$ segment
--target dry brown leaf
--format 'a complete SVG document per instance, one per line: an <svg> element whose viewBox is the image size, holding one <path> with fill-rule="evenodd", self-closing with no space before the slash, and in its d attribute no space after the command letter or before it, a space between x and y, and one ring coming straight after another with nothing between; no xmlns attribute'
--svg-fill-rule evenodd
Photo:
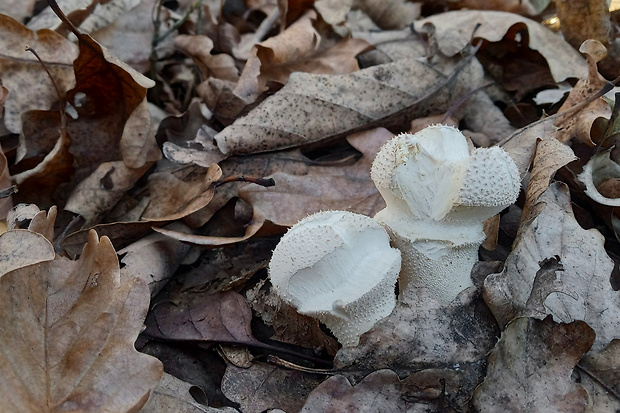
<svg viewBox="0 0 620 413"><path fill-rule="evenodd" d="M591 352L585 355L579 363L576 371L579 383L583 385L589 393L590 399L587 410L588 413L615 413L620 407L620 340L613 340L608 346L599 352Z"/></svg>
<svg viewBox="0 0 620 413"><path fill-rule="evenodd" d="M593 142L592 130L596 120L600 118L607 120L611 115L611 108L604 98L598 98L577 112L557 119L554 124L559 128L557 139L563 142L573 139L584 143L593 146ZM582 44L579 50L586 54L588 66L588 76L579 80L558 112L564 111L585 101L604 87L607 82L598 72L597 63L605 56L606 51L603 45L598 42L592 40L588 40Z"/></svg>
<svg viewBox="0 0 620 413"><path fill-rule="evenodd" d="M571 1L560 1L556 2L557 15L560 20L560 26L564 39L577 50L583 42L589 39L596 40L604 44L608 44L611 25L610 20L609 3L605 0L573 0Z"/></svg>
<svg viewBox="0 0 620 413"><path fill-rule="evenodd" d="M191 57L201 73L203 80L213 77L227 81L236 82L239 78L239 74L234 60L230 55L224 54L211 54L214 45L212 40L208 36L196 35L192 36L188 35L180 35L175 37L174 42L174 46L181 51Z"/></svg>
<svg viewBox="0 0 620 413"><path fill-rule="evenodd" d="M98 239L92 231L79 261L73 261L60 257L37 265L17 269L0 278L1 309L0 339L3 352L0 361L3 379L0 388L4 407L7 411L36 412L71 410L84 412L105 411L115 412L136 411L147 401L149 394L159 381L163 372L162 365L157 359L137 352L133 345L139 333L148 308L149 298L148 288L143 281L121 277L115 250L107 238ZM53 249L50 244L47 249L53 254Z"/></svg>
<svg viewBox="0 0 620 413"><path fill-rule="evenodd" d="M229 399L240 404L240 408L243 413L261 413L268 409L278 408L288 412L298 412L308 394L322 381L322 377L318 375L312 375L298 371L283 369L279 367L256 362L248 369L236 367L229 364L222 380L221 388L224 395Z"/></svg>
<svg viewBox="0 0 620 413"><path fill-rule="evenodd" d="M359 8L367 15L382 29L400 29L410 24L420 16L421 10L421 2L409 2L405 0L356 0L354 3L354 8Z"/></svg>
<svg viewBox="0 0 620 413"><path fill-rule="evenodd" d="M368 375L360 382L353 387L345 376L337 375L326 380L314 389L310 394L300 413L323 413L358 412L362 413L385 412L403 413L417 411L440 411L439 403L430 401L438 398L442 391L441 379L445 380L445 388L447 395L458 392L458 373L454 371L427 370L416 373L401 381L396 373L391 370L384 369L376 371Z"/></svg>
<svg viewBox="0 0 620 413"><path fill-rule="evenodd" d="M310 214L323 210L345 210L372 216L384 207L384 202L370 178L370 167L379 148L394 135L382 127L348 136L347 141L364 155L352 165L335 166L307 165L302 159L296 162L292 157L289 164L280 166L280 171L269 176L275 180L276 186L267 188L252 184L239 189L239 196L252 205L256 214L279 226L291 226L301 219Z"/></svg>
<svg viewBox="0 0 620 413"><path fill-rule="evenodd" d="M124 267L120 270L128 277L133 278L142 278L148 285L153 298L164 286L169 280L178 268L190 247L174 239L158 234L151 234L118 251L119 255L127 254L120 260ZM179 231L191 232L189 228L180 222L171 224L169 228Z"/></svg>
<svg viewBox="0 0 620 413"><path fill-rule="evenodd" d="M262 343L255 339L252 334L250 324L252 316L251 310L246 300L236 292L230 291L222 293L210 294L193 293L189 292L176 298L175 302L167 301L157 303L149 314L146 323L147 327L146 334L157 338L176 340L186 340L262 346Z"/></svg>
<svg viewBox="0 0 620 413"><path fill-rule="evenodd" d="M187 168L183 171L184 179L180 179L170 172L159 172L149 176L149 182L150 202L143 215L143 219L155 221L163 221L180 219L206 206L214 196L214 182L221 177L222 172L218 164L212 164L208 169L197 167Z"/></svg>
<svg viewBox="0 0 620 413"><path fill-rule="evenodd" d="M533 219L540 211L535 209L538 202L539 198L549 186L551 180L557 171L559 169L577 158L570 147L551 137L552 138L542 139L538 142L534 158L532 162L532 168L527 187L527 191L526 198L521 218L521 223L527 223ZM541 204L539 209L545 207Z"/></svg>
<svg viewBox="0 0 620 413"><path fill-rule="evenodd" d="M533 16L540 13L548 5L544 2L524 0L458 0L452 3L451 2L451 7L457 9L475 9L501 11Z"/></svg>
<svg viewBox="0 0 620 413"><path fill-rule="evenodd" d="M38 109L48 110L59 98L48 75L34 55L24 50L25 46L29 46L37 52L50 71L61 91L67 90L75 80L71 62L77 57L77 49L75 45L53 31L45 29L34 32L7 16L0 14L0 49L3 53L0 57L0 75L3 85L9 90L9 94L4 104L4 124L9 131L19 134L21 129L21 114L27 110Z"/></svg>
<svg viewBox="0 0 620 413"><path fill-rule="evenodd" d="M55 255L53 247L48 239L38 233L27 230L18 230L6 231L0 235L0 277L14 270L47 261L53 260Z"/></svg>
<svg viewBox="0 0 620 413"><path fill-rule="evenodd" d="M560 82L568 78L586 78L587 68L583 57L560 37L540 24L530 19L511 13L494 11L460 10L435 15L415 22L414 23L416 30L423 31L424 24L431 23L435 28L435 35L441 52L448 56L452 56L460 52L468 43L473 36L493 42L500 41L511 27L516 24L527 27L529 35L529 48L537 51L546 59L552 75L556 82ZM479 23L480 27L476 28Z"/></svg>
<svg viewBox="0 0 620 413"><path fill-rule="evenodd" d="M381 126L397 130L407 130L411 119L445 111L451 103L479 85L482 79L482 68L470 57L460 61L456 67L447 69L448 74L444 75L436 68L416 60L405 60L364 69L347 75L320 75L300 73L293 73L285 86L254 109L216 135L215 139L221 151L227 155L244 154L283 149L347 135L363 129Z"/></svg>
<svg viewBox="0 0 620 413"><path fill-rule="evenodd" d="M159 384L154 390L152 395L148 402L140 411L142 413L162 413L166 412L185 413L240 413L232 407L214 408L197 403L190 393L190 391L194 386L165 372Z"/></svg>
<svg viewBox="0 0 620 413"><path fill-rule="evenodd" d="M267 90L267 82L274 81L284 85L292 72L300 72L322 74L346 74L358 70L358 64L355 56L369 47L368 43L360 39L346 39L334 44L328 40L323 39L319 33L313 26L317 18L315 11L309 11L279 35L272 37L254 46L246 63L233 93L249 104L255 101L259 94Z"/></svg>
<svg viewBox="0 0 620 413"><path fill-rule="evenodd" d="M105 216L123 196L128 190L132 188L141 176L150 168L150 164L143 165L142 167L135 169L129 167L122 161L103 163L91 174L85 179L80 182L70 195L65 206L65 210L73 212L82 216L86 220L84 225L91 226L100 222Z"/></svg>
<svg viewBox="0 0 620 413"><path fill-rule="evenodd" d="M613 263L603 248L604 238L596 229L585 230L577 223L572 212L568 190L563 184L557 183L551 185L539 199L546 206L538 216L524 229L507 260L503 272L487 277L484 284L484 298L500 325L505 325L511 320L520 316L543 318L549 313L557 320L563 322L583 320L596 331L596 340L592 349L597 350L607 345L612 339L620 338L620 296L611 288L610 279ZM549 260L556 260L557 266L550 265Z"/></svg>
<svg viewBox="0 0 620 413"><path fill-rule="evenodd" d="M52 206L49 210L49 212L44 211L40 211L35 214L31 219L28 229L30 231L36 232L42 235L50 241L54 241L54 227L55 221L57 214L57 206Z"/></svg>
<svg viewBox="0 0 620 413"><path fill-rule="evenodd" d="M575 321L569 324L555 323L550 316L541 321L527 318L518 318L508 324L497 345L490 354L487 377L474 394L473 402L478 412L519 411L537 413L555 412L562 413L571 413L584 412L588 401L588 395L585 389L571 380L571 372L579 360L590 348L595 336L594 332L585 322Z"/></svg>

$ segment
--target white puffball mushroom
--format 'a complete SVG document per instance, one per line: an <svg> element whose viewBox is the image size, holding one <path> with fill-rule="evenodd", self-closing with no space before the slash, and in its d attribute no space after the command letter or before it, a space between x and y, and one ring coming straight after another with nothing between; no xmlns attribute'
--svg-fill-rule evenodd
<svg viewBox="0 0 620 413"><path fill-rule="evenodd" d="M399 281L401 294L411 282L419 282L425 285L444 303L449 303L463 290L472 285L470 272L478 257L478 248L484 239L483 222L516 201L520 187L520 177L517 167L511 157L499 147L474 149L470 155L466 138L458 129L444 125L433 125L415 134L400 134L389 141L381 148L372 165L371 177L388 206L373 217L387 228L393 243L402 253L402 268Z"/></svg>
<svg viewBox="0 0 620 413"><path fill-rule="evenodd" d="M298 312L318 319L325 324L344 347L357 346L361 335L372 328L377 321L389 315L396 305L395 286L401 264L400 252L390 246L390 239L384 228L370 217L345 211L324 211L308 216L297 223L284 235L275 249L269 265L269 276L275 292L286 302L296 308Z"/></svg>

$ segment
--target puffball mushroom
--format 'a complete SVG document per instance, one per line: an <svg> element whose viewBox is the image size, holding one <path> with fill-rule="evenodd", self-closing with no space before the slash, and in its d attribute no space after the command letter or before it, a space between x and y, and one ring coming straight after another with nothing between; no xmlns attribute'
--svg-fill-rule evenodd
<svg viewBox="0 0 620 413"><path fill-rule="evenodd" d="M388 141L381 149L374 160L371 171L371 177L386 202L386 207L373 217L388 230L394 246L402 252L402 268L399 281L402 297L409 284L415 281L426 285L443 303L449 303L463 290L472 285L470 272L478 257L478 249L484 239L483 222L516 201L520 187L520 177L517 167L511 157L499 147L474 149L470 155L466 138L458 129L443 125L433 125L415 134L401 134Z"/></svg>
<svg viewBox="0 0 620 413"><path fill-rule="evenodd" d="M275 292L286 302L296 308L298 312L315 318L324 323L344 347L357 346L361 335L372 328L377 321L389 315L396 305L395 286L401 264L400 252L390 246L390 239L384 228L370 217L345 211L325 211L308 216L297 223L284 235L274 251L269 266L269 276Z"/></svg>

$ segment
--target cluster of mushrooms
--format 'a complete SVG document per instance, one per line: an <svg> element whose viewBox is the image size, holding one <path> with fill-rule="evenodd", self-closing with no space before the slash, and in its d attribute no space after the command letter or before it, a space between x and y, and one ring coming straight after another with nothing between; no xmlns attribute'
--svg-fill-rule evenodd
<svg viewBox="0 0 620 413"><path fill-rule="evenodd" d="M480 148L470 151L466 138L458 129L443 125L433 125L415 134L400 134L382 146L372 165L371 177L387 205L373 218L345 211L326 211L311 215L298 222L284 235L274 251L269 267L269 276L275 292L300 313L313 317L325 324L344 347L357 346L361 335L371 329L377 321L389 315L396 305L395 285L398 280L401 297L407 288L423 285L445 304L449 303L462 291L472 285L471 270L478 258L478 250L485 237L482 223L516 201L520 187L519 172L512 158L500 147Z"/></svg>

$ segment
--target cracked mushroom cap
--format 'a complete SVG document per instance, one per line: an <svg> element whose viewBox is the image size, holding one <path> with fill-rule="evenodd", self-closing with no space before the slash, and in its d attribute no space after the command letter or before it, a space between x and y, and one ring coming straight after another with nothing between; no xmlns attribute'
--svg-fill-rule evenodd
<svg viewBox="0 0 620 413"><path fill-rule="evenodd" d="M283 237L275 249L269 265L269 276L276 293L285 301L297 308L298 312L318 319L325 324L345 347L357 345L362 334L370 329L379 320L390 314L394 308L396 299L394 289L401 265L400 252L390 246L390 239L384 228L368 216L342 211L325 211L308 216L293 226Z"/></svg>

